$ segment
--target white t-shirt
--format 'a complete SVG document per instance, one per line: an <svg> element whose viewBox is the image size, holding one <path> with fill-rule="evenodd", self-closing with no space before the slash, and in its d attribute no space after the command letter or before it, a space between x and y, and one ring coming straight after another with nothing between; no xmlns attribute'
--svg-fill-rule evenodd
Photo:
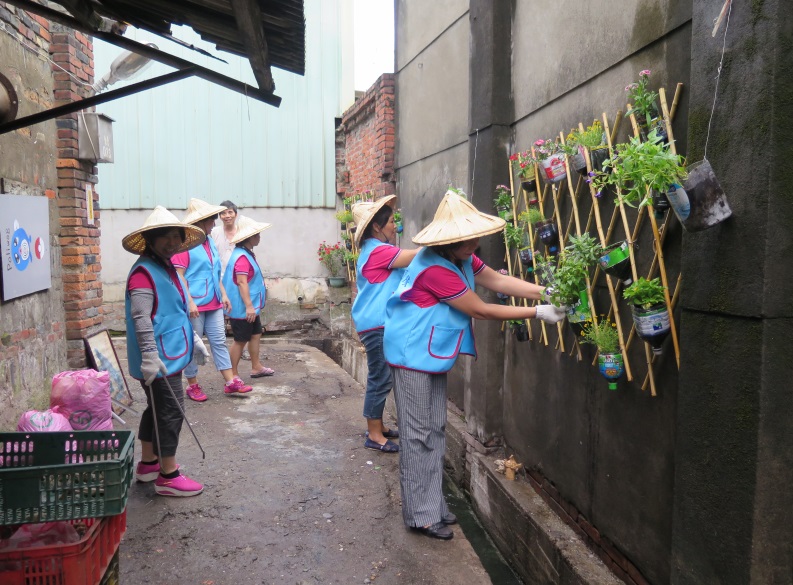
<svg viewBox="0 0 793 585"><path fill-rule="evenodd" d="M222 221L221 224L214 227L210 233L210 234L219 252L221 264L221 274L224 273L232 252L236 246L236 244L232 244L226 237ZM241 216L239 213L235 220L235 230L234 235L236 235L238 228L238 221Z"/></svg>

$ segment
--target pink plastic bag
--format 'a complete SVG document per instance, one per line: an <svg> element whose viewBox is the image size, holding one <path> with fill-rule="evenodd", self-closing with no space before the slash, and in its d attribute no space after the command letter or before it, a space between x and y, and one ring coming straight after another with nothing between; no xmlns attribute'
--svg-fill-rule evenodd
<svg viewBox="0 0 793 585"><path fill-rule="evenodd" d="M55 407L44 411L30 410L23 414L18 421L17 431L26 432L42 432L47 431L51 432L64 431L72 431L73 429L66 416L60 413L60 407Z"/></svg>
<svg viewBox="0 0 793 585"><path fill-rule="evenodd" d="M111 407L109 377L108 371L98 372L92 369L60 372L53 377L51 397L50 403L51 407L59 407L59 412L65 415L74 430L112 430Z"/></svg>
<svg viewBox="0 0 793 585"><path fill-rule="evenodd" d="M79 542L81 536L70 521L57 521L53 522L23 525L11 536L5 540L0 539L0 546L4 552L10 550L44 546L65 545Z"/></svg>

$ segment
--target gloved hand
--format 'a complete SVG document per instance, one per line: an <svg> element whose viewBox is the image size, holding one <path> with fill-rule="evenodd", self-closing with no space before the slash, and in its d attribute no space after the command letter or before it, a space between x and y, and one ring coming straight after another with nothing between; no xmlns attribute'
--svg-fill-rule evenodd
<svg viewBox="0 0 793 585"><path fill-rule="evenodd" d="M206 359L209 355L208 351L200 336L194 331L194 344L193 359L197 365L203 365L206 363Z"/></svg>
<svg viewBox="0 0 793 585"><path fill-rule="evenodd" d="M557 307L553 305L536 305L536 318L550 324L554 324L565 318L566 314L566 309L561 307Z"/></svg>
<svg viewBox="0 0 793 585"><path fill-rule="evenodd" d="M164 377L168 375L167 368L160 358L158 352L143 352L142 356L141 369L146 385L151 386L158 373L162 373Z"/></svg>

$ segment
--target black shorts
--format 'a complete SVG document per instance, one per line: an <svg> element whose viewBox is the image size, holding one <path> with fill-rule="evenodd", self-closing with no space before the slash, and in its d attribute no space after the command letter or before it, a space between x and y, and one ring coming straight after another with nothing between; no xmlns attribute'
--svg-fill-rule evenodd
<svg viewBox="0 0 793 585"><path fill-rule="evenodd" d="M245 342L249 341L253 335L261 335L263 331L260 316L258 314L253 322L249 322L244 319L236 319L232 318L229 320L234 341L239 342Z"/></svg>

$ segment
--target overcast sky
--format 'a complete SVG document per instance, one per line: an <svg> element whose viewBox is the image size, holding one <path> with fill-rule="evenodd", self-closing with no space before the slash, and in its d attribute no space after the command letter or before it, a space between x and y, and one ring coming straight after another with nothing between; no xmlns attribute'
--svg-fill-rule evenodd
<svg viewBox="0 0 793 585"><path fill-rule="evenodd" d="M393 73L394 59L394 25L393 16L394 0L354 0L354 49L355 89L359 91L365 91L384 73Z"/></svg>

